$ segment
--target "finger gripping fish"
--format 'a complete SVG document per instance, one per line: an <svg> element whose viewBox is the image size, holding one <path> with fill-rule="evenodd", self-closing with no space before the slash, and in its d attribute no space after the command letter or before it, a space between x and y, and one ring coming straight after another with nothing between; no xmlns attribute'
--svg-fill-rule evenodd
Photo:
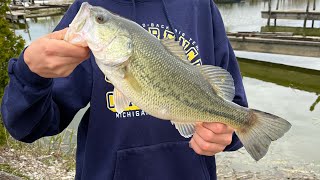
<svg viewBox="0 0 320 180"><path fill-rule="evenodd" d="M92 6L85 2L70 25L65 40L78 45L89 46L95 57L97 65L114 86L114 95L115 107L118 113L122 112L128 107L130 102L136 105L149 114L158 118L171 121L182 136L189 137L193 135L195 122L218 122L226 124L233 128L249 154L257 161L266 155L271 142L281 137L290 129L291 125L288 121L268 113L240 106L232 102L235 95L235 90L233 78L227 71L219 67L209 65L193 66L187 59L183 50L176 41L168 39L159 40L134 22L116 15L100 7Z"/></svg>

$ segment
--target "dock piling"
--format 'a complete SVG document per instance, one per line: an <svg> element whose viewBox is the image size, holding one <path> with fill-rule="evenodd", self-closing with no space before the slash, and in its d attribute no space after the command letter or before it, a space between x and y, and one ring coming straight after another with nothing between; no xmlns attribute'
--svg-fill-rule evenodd
<svg viewBox="0 0 320 180"><path fill-rule="evenodd" d="M306 28L306 25L309 14L309 10L310 0L308 0L307 3L306 11L306 15L304 19L304 23L303 27Z"/></svg>
<svg viewBox="0 0 320 180"><path fill-rule="evenodd" d="M316 9L316 0L314 0L313 3L313 11L317 10ZM312 28L314 28L314 18L312 21Z"/></svg>
<svg viewBox="0 0 320 180"><path fill-rule="evenodd" d="M268 3L268 10L269 16L268 17L267 26L270 26L271 10L271 0L269 0Z"/></svg>

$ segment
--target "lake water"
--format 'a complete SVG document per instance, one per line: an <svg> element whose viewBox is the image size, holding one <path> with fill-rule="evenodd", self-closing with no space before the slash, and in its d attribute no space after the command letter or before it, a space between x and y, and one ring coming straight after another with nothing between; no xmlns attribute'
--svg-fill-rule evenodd
<svg viewBox="0 0 320 180"><path fill-rule="evenodd" d="M244 84L249 104L250 107L269 112L277 115L289 120L292 124L292 129L281 139L272 144L268 153L265 158L258 162L254 162L243 149L239 151L230 153L222 153L217 156L217 160L219 163L218 172L224 180L234 176L226 176L226 173L233 173L237 175L243 172L247 175L251 173L252 177L246 176L238 177L244 179L262 177L269 179L273 176L278 177L275 179L285 179L288 177L296 177L297 179L308 178L320 179L320 105L316 105L320 100L320 58L312 58L292 56L269 54L245 52L236 52L242 71ZM266 25L266 19L262 19L260 13L261 9L267 9L267 3L263 1L248 0L237 4L222 4L218 5L228 31L260 31L261 27ZM61 16L33 19L28 19L29 29L31 40L29 39L29 35L22 30L17 30L16 33L21 35L26 39L28 43L37 38L52 31L61 18ZM307 0L280 0L280 4L279 9L305 9ZM289 20L278 20L277 25L287 25L301 27L304 21ZM295 68L283 65L272 64L269 62L279 62L282 64L292 64L311 69ZM83 112L80 112L70 127L75 128ZM272 5L274 10L277 1L273 0ZM320 22L315 22L315 27L320 27ZM320 8L320 2L318 1L316 7Z"/></svg>

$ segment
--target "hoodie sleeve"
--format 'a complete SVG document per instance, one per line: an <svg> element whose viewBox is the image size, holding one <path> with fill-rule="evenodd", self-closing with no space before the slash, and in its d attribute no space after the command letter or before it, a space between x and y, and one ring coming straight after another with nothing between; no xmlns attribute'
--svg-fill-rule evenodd
<svg viewBox="0 0 320 180"><path fill-rule="evenodd" d="M211 8L212 7L211 11L213 15L213 25L214 31L215 47L214 51L215 57L215 65L223 68L227 70L232 76L234 80L235 90L235 96L233 101L239 105L246 107L248 107L248 105L245 92L239 67L238 63L233 50L225 32L224 25L221 15L218 9L215 4L212 2ZM225 148L225 151L233 151L237 150L243 146L236 134L234 132L232 143Z"/></svg>
<svg viewBox="0 0 320 180"><path fill-rule="evenodd" d="M4 95L2 100L1 111L4 124L8 131L15 139L26 142L32 142L42 137L54 135L59 133L68 126L71 121L78 110L86 106L90 100L92 81L92 76L91 61L89 60L85 61L76 68L71 75L65 78L47 79L36 74L31 71L26 64L23 58L24 50L18 58L14 58L9 61L8 70L10 81L5 90ZM80 7L76 1L69 9L55 30L66 28Z"/></svg>

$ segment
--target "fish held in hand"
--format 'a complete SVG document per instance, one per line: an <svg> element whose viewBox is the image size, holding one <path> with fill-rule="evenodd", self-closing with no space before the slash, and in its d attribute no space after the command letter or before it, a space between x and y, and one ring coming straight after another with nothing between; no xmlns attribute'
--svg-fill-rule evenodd
<svg viewBox="0 0 320 180"><path fill-rule="evenodd" d="M257 161L266 155L271 142L281 137L290 129L291 125L288 121L268 113L240 106L232 102L235 95L235 89L232 76L224 69L210 65L194 66L188 61L182 48L177 41L167 39L159 40L134 22L114 14L100 7L92 6L85 2L70 25L65 40L71 43L89 47L94 54L97 65L114 86L114 97L116 112L121 113L132 102L150 115L165 120L171 121L182 136L189 137L193 135L195 122L218 122L226 124L232 127L251 156Z"/></svg>

